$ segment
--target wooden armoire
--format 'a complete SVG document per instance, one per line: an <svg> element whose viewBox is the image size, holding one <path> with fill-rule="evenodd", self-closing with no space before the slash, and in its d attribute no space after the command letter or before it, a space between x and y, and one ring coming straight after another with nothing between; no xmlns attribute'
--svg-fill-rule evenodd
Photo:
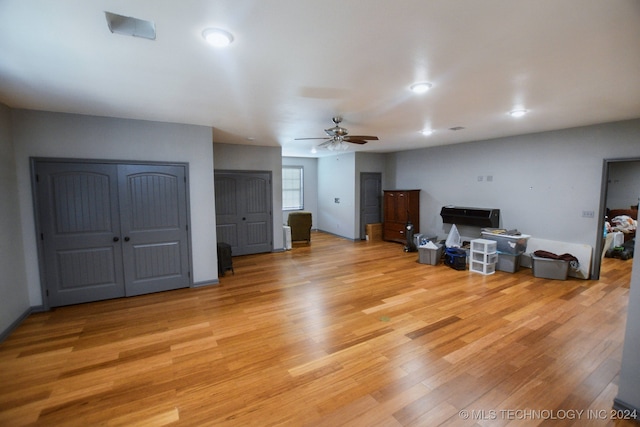
<svg viewBox="0 0 640 427"><path fill-rule="evenodd" d="M401 243L406 243L406 227L408 220L414 225L413 232L418 234L420 229L419 196L420 190L384 190L383 213L384 217L383 230L383 239L389 241L395 241Z"/></svg>

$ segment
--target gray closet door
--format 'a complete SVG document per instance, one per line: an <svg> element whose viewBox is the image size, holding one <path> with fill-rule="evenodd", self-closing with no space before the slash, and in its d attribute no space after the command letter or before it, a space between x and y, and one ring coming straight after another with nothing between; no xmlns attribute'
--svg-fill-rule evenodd
<svg viewBox="0 0 640 427"><path fill-rule="evenodd" d="M44 257L42 261L50 307L125 296L120 235L116 165L71 163L42 163L37 166L37 195L40 236Z"/></svg>
<svg viewBox="0 0 640 427"><path fill-rule="evenodd" d="M381 173L363 172L361 175L361 194L360 201L361 205L360 226L360 230L361 238L364 239L366 234L366 224L380 223L382 222L381 213L382 180Z"/></svg>
<svg viewBox="0 0 640 427"><path fill-rule="evenodd" d="M188 229L187 222L186 177L184 167L178 166L130 165L118 165L121 218L121 227L123 239L124 272L126 295L130 296L187 287L189 283Z"/></svg>
<svg viewBox="0 0 640 427"><path fill-rule="evenodd" d="M218 241L231 244L233 256L268 252L272 250L271 176L269 172L215 172L216 229Z"/></svg>
<svg viewBox="0 0 640 427"><path fill-rule="evenodd" d="M36 161L35 167L38 216L41 244L43 279L51 307L80 303L187 287L190 282L187 213L186 167L178 165L163 165L56 162Z"/></svg>

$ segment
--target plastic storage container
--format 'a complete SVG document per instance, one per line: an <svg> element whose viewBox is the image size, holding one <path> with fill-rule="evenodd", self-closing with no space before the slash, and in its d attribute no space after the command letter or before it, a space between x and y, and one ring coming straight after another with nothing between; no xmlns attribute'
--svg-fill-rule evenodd
<svg viewBox="0 0 640 427"><path fill-rule="evenodd" d="M496 263L485 263L471 260L469 269L470 271L486 275L495 274Z"/></svg>
<svg viewBox="0 0 640 427"><path fill-rule="evenodd" d="M419 263L423 264L434 265L438 265L442 256L443 249L443 245L438 245L437 249L424 248L418 247L419 257Z"/></svg>
<svg viewBox="0 0 640 427"><path fill-rule="evenodd" d="M471 254L471 261L479 262L487 264L494 264L497 262L498 258L498 254L494 252L495 253L488 253L476 252L472 251Z"/></svg>
<svg viewBox="0 0 640 427"><path fill-rule="evenodd" d="M445 251L444 263L452 268L456 270L466 270L466 264L467 254L465 250L454 248L446 248Z"/></svg>
<svg viewBox="0 0 640 427"><path fill-rule="evenodd" d="M512 255L508 254L498 253L498 260L496 266L496 270L505 272L514 273L518 271L520 267L520 259L521 255Z"/></svg>
<svg viewBox="0 0 640 427"><path fill-rule="evenodd" d="M470 242L471 244L471 252L475 252L489 254L497 252L497 243L495 240L481 239L475 239Z"/></svg>
<svg viewBox="0 0 640 427"><path fill-rule="evenodd" d="M535 277L542 278L560 280L566 280L568 276L569 261L538 257L532 254L532 264L533 274Z"/></svg>
<svg viewBox="0 0 640 427"><path fill-rule="evenodd" d="M500 234L482 231L481 233L483 239L492 240L497 242L497 252L514 255L519 255L525 252L530 235L521 235L515 236Z"/></svg>

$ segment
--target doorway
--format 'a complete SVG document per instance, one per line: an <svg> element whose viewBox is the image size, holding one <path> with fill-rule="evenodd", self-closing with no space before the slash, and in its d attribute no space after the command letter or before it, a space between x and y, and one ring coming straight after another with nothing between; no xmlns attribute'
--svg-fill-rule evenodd
<svg viewBox="0 0 640 427"><path fill-rule="evenodd" d="M48 159L33 159L32 164L37 218L36 222L45 307L54 307L183 288L190 285L190 243L188 227L187 164L153 164L100 161L76 161Z"/></svg>
<svg viewBox="0 0 640 427"><path fill-rule="evenodd" d="M607 212L607 208L611 209L624 208L628 208L631 206L609 206L607 202L622 204L619 197L615 197L614 201L609 200L611 174L612 170L622 166L633 166L633 164L638 163L637 174L635 166L633 169L635 177L631 179L638 183L638 177L640 177L640 158L623 158L619 159L604 159L603 163L602 182L600 200L600 205L597 234L596 247L596 251L594 251L594 257L591 277L599 280L602 261L601 256L601 250L604 244L604 238L603 234L605 218ZM637 203L640 194L630 195L627 204L632 206L634 201Z"/></svg>
<svg viewBox="0 0 640 427"><path fill-rule="evenodd" d="M381 173L366 172L362 172L360 176L360 239L366 239L366 224L382 223L381 205L382 189L382 177Z"/></svg>

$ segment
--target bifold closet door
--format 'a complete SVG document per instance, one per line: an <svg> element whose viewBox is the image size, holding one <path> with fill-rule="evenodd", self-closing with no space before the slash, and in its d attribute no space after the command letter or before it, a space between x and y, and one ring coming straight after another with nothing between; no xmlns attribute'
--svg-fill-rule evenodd
<svg viewBox="0 0 640 427"><path fill-rule="evenodd" d="M53 307L187 287L190 283L186 177L186 167L178 165L164 165L55 162L42 161L35 164L36 194L41 245L41 263L49 306Z"/></svg>

